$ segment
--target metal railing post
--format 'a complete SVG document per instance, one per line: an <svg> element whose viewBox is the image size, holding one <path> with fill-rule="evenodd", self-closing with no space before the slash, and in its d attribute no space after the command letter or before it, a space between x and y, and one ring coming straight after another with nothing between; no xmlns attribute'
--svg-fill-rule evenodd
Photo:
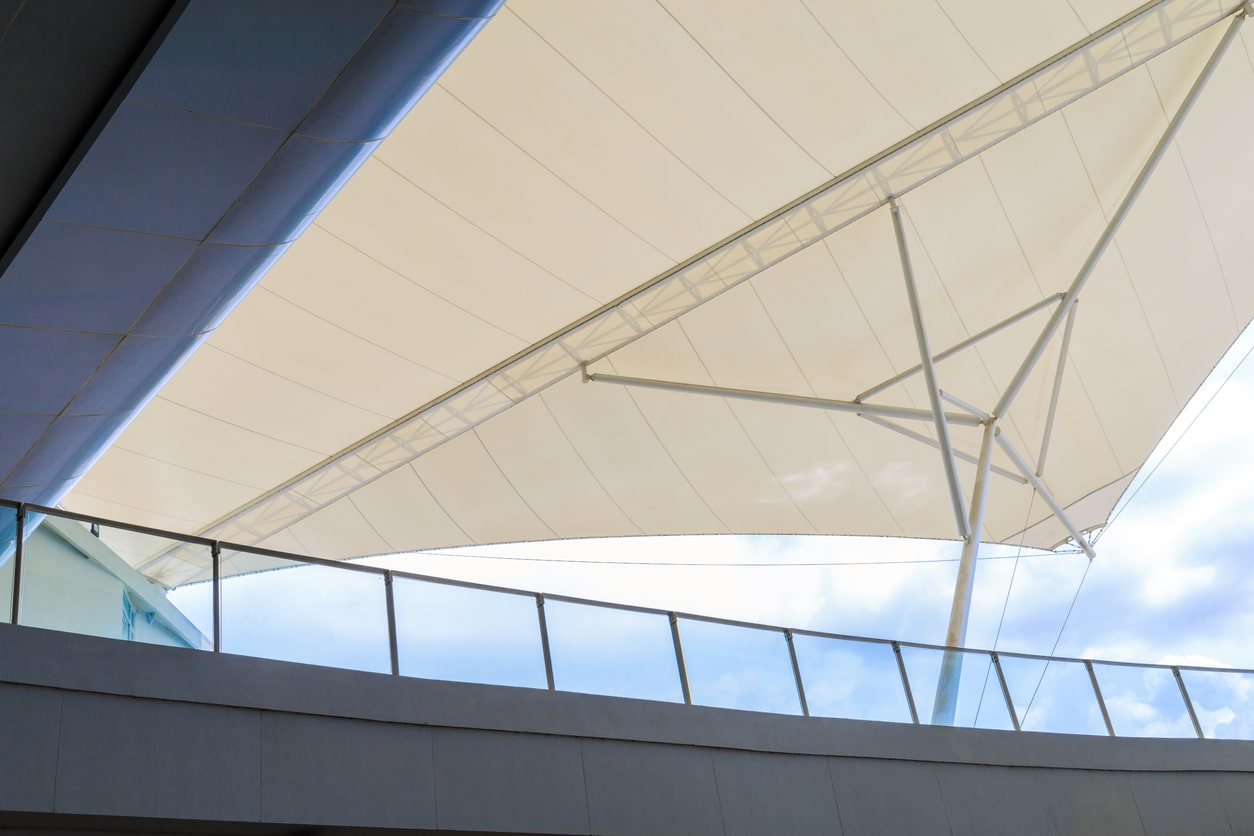
<svg viewBox="0 0 1254 836"><path fill-rule="evenodd" d="M1199 739L1204 739L1205 736L1183 680L1181 672L1178 666L1172 666L1171 669L1174 675L1196 734Z"/></svg>
<svg viewBox="0 0 1254 836"><path fill-rule="evenodd" d="M892 641L891 646L894 652L902 683L904 692L913 723L919 724L919 717L908 678L904 662L900 645L897 641Z"/></svg>
<svg viewBox="0 0 1254 836"><path fill-rule="evenodd" d="M17 507L15 519L15 538L14 569L11 604L10 623L15 625L20 624L21 590L23 571L26 507L24 502Z"/></svg>
<svg viewBox="0 0 1254 836"><path fill-rule="evenodd" d="M394 591L394 577L391 570L386 570L384 576L385 595L388 635L390 663L392 675L399 675L399 659L398 640Z"/></svg>
<svg viewBox="0 0 1254 836"><path fill-rule="evenodd" d="M672 611L668 615L673 644L683 699L685 704L692 705L692 700L679 631L677 614Z"/></svg>
<svg viewBox="0 0 1254 836"><path fill-rule="evenodd" d="M535 595L537 609L540 634L547 687L550 691L555 690L555 682L544 604L544 596L542 592Z"/></svg>
<svg viewBox="0 0 1254 836"><path fill-rule="evenodd" d="M1084 665L1088 673L1093 690L1105 725L1109 736L1113 737L1116 736L1098 681L1096 677L1094 668L1091 660L1084 660Z"/></svg>
<svg viewBox="0 0 1254 836"><path fill-rule="evenodd" d="M804 688L797 655L795 650L793 632L789 629L784 629L783 632L787 644L799 700L803 715L808 717L810 714Z"/></svg>
<svg viewBox="0 0 1254 836"><path fill-rule="evenodd" d="M221 652L222 640L222 602L221 587L222 583L221 570L221 542L214 540L211 546L212 572L212 650L216 653Z"/></svg>
<svg viewBox="0 0 1254 836"><path fill-rule="evenodd" d="M1014 731L1021 731L1021 727L1000 662L999 655L993 650L990 655L1010 717Z"/></svg>

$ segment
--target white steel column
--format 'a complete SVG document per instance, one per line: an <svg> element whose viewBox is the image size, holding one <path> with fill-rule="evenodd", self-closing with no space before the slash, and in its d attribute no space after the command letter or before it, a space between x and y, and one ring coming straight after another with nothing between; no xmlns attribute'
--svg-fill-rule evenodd
<svg viewBox="0 0 1254 836"><path fill-rule="evenodd" d="M905 237L905 233L898 203L895 199L890 199L889 205L920 356L931 408L933 415L958 532L966 540L970 535L961 486L959 481L945 413L942 407L940 390L936 379L934 365L922 317L915 279Z"/></svg>
<svg viewBox="0 0 1254 836"><path fill-rule="evenodd" d="M991 420L985 424L970 509L969 532L964 541L946 638L946 647L961 648L965 642L985 507L994 436L997 432L995 421ZM932 723L936 725L953 725L961 676L962 652L956 649L944 652L933 708Z"/></svg>

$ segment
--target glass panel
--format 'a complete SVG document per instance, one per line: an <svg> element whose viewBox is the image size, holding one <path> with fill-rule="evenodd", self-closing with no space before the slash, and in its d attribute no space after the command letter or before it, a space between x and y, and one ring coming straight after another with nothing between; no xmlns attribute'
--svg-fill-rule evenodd
<svg viewBox="0 0 1254 836"><path fill-rule="evenodd" d="M902 654L921 724L947 724L933 717L943 662L950 653L958 669L958 690L952 724L957 727L1000 729L1013 729L1012 723L991 657L983 652L902 646Z"/></svg>
<svg viewBox="0 0 1254 836"><path fill-rule="evenodd" d="M1182 668L1181 672L1192 704L1206 738L1254 740L1254 674L1235 671L1197 671Z"/></svg>
<svg viewBox="0 0 1254 836"><path fill-rule="evenodd" d="M167 596L164 586L151 581L144 570L157 558L178 568L182 578L211 577L212 558L209 547L51 515L29 515L23 555L21 623L25 625L138 642L205 649L211 649L211 627L203 621L195 621L181 609L179 600Z"/></svg>
<svg viewBox="0 0 1254 836"><path fill-rule="evenodd" d="M230 653L368 671L391 672L387 624L385 589L383 575L238 552L222 551L222 650Z"/></svg>
<svg viewBox="0 0 1254 836"><path fill-rule="evenodd" d="M800 715L801 711L786 641L781 631L739 627L707 622L683 619L680 625L681 639L693 702L704 705Z"/></svg>
<svg viewBox="0 0 1254 836"><path fill-rule="evenodd" d="M683 702L668 616L636 612L547 600L545 609L556 688L562 690L626 697Z"/></svg>
<svg viewBox="0 0 1254 836"><path fill-rule="evenodd" d="M1143 737L1195 737L1196 733L1173 673L1168 669L1110 665L1095 663L1094 670L1116 735Z"/></svg>
<svg viewBox="0 0 1254 836"><path fill-rule="evenodd" d="M1001 663L1023 730L1100 735L1108 734L1087 671L1082 663L1040 660L1001 654Z"/></svg>
<svg viewBox="0 0 1254 836"><path fill-rule="evenodd" d="M12 591L15 565L16 509L6 506L0 506L0 622L9 623L11 618Z"/></svg>
<svg viewBox="0 0 1254 836"><path fill-rule="evenodd" d="M547 688L535 601L531 596L513 595L396 577L393 584L397 624L400 671L403 675L435 679L541 688Z"/></svg>
<svg viewBox="0 0 1254 836"><path fill-rule="evenodd" d="M798 635L793 637L810 714L819 716L902 722L909 724L912 720L895 656L890 645Z"/></svg>

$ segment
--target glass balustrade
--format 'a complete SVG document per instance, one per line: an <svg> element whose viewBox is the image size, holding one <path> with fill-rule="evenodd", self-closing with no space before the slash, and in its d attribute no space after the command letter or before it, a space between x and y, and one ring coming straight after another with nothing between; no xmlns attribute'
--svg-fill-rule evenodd
<svg viewBox="0 0 1254 836"><path fill-rule="evenodd" d="M420 576L353 562L336 562L211 541L40 507L18 505L0 501L0 614L11 623L96 636L424 678L561 690L682 703L686 685L693 704L769 712L910 723L912 698L919 722L982 728L1140 737L1254 738L1254 671L1101 662L890 642L738 622Z"/></svg>

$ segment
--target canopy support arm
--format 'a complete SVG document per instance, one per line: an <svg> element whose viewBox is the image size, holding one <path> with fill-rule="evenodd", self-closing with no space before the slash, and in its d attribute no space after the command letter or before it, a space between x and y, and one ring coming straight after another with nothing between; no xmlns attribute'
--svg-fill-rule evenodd
<svg viewBox="0 0 1254 836"><path fill-rule="evenodd" d="M928 436L874 415L862 414L860 418L917 441L935 449L939 449L939 445L935 440ZM1021 485L1025 485L1029 482L1018 474L995 465L991 465L991 472ZM955 447L954 454L957 458L970 463L977 464L979 460L976 456Z"/></svg>
<svg viewBox="0 0 1254 836"><path fill-rule="evenodd" d="M924 409L886 405L859 403L806 396L667 381L584 371L584 382L612 383L630 387L718 396L725 398L810 407L860 415L915 420L934 421L933 412ZM977 417L960 413L950 413L945 416L950 422L974 426L982 423Z"/></svg>
<svg viewBox="0 0 1254 836"><path fill-rule="evenodd" d="M1095 552L1085 536L1078 529L1057 500L1037 475L1032 467L999 430L996 435L996 441L1022 474L1033 486L1047 505L1067 530L1070 535L1090 559L1095 558Z"/></svg>
<svg viewBox="0 0 1254 836"><path fill-rule="evenodd" d="M994 335L1039 311L1056 303L1063 298L1064 294L1060 292L1052 295L934 355L932 359L934 364L954 355ZM913 376L923 370L923 365L920 363L887 379L856 396L854 400L859 402Z"/></svg>
<svg viewBox="0 0 1254 836"><path fill-rule="evenodd" d="M946 638L946 646L955 649L944 652L933 707L932 723L936 725L953 725L962 668L962 648L966 637L987 494L987 483L991 464L993 439L999 432L994 420L985 423L971 504L969 527L970 531L963 544Z"/></svg>
<svg viewBox="0 0 1254 836"><path fill-rule="evenodd" d="M1047 453L1055 419L1057 406L1060 396L1062 381L1066 366L1077 307L1073 304L1067 318L1066 324L1064 329L1057 367L1037 464L1036 473L1039 476L1043 475Z"/></svg>
<svg viewBox="0 0 1254 836"><path fill-rule="evenodd" d="M994 409L993 414L998 417L1004 417L1027 378L1036 366L1053 336L1076 303L1080 294L1102 256L1114 238L1156 167L1226 51L1236 36L1249 11L1248 5L1234 17L1209 59L1149 156L1073 281L1061 302L1056 308Z"/></svg>
<svg viewBox="0 0 1254 836"><path fill-rule="evenodd" d="M940 390L936 379L934 365L922 316L913 269L910 259L899 205L895 199L890 199L890 211L904 279L930 404L957 527L960 537L967 538L971 535L948 428L946 415L942 407Z"/></svg>

